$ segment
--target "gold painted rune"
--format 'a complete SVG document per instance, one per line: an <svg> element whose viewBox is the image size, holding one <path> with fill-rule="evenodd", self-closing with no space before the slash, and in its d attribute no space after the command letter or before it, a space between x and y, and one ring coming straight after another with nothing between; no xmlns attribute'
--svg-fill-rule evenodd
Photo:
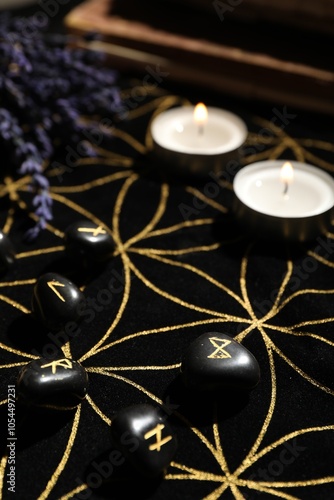
<svg viewBox="0 0 334 500"><path fill-rule="evenodd" d="M156 442L154 443L149 446L149 450L154 451L152 450L160 451L161 447L172 439L172 436L169 435L162 439L161 440L162 433L160 432L164 429L165 425L163 424L158 424L156 427L149 431L144 435L144 439L146 440L156 435Z"/></svg>
<svg viewBox="0 0 334 500"><path fill-rule="evenodd" d="M106 234L106 230L101 227L103 226L99 226L95 228L90 228L82 227L78 228L79 233L80 232L83 232L92 233L94 237L100 234Z"/></svg>
<svg viewBox="0 0 334 500"><path fill-rule="evenodd" d="M227 352L227 351L223 349L232 342L231 341L226 339L222 339L214 337L209 338L209 339L211 343L216 349L213 353L208 356L208 358L215 359L221 359L232 358L231 354Z"/></svg>
<svg viewBox="0 0 334 500"><path fill-rule="evenodd" d="M51 289L58 297L58 298L64 302L65 302L65 300L63 296L60 293L55 287L59 286L60 287L65 287L65 284L64 284L54 280L47 283L47 284Z"/></svg>
<svg viewBox="0 0 334 500"><path fill-rule="evenodd" d="M60 366L66 369L72 369L72 364L71 360L64 358L63 359L57 360L41 366L41 368L46 368L51 367L52 369L52 373L55 374L57 370L57 367Z"/></svg>

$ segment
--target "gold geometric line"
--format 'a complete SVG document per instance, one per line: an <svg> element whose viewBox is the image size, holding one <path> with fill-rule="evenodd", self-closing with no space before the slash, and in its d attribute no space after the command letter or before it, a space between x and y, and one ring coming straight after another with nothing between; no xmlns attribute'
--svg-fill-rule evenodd
<svg viewBox="0 0 334 500"><path fill-rule="evenodd" d="M297 139L293 139L290 137L288 137L285 142L286 142L287 146L288 147L292 150L295 156L297 161L304 162L305 162L305 157L306 151L299 143Z"/></svg>
<svg viewBox="0 0 334 500"><path fill-rule="evenodd" d="M63 244L62 246L48 247L50 248L34 250L18 253L16 255L16 259L20 259L35 256L45 255L51 253L64 251L65 248Z"/></svg>
<svg viewBox="0 0 334 500"><path fill-rule="evenodd" d="M334 165L324 160L313 154L309 151L305 150L305 158L311 162L322 168L331 172L333 172L334 170Z"/></svg>
<svg viewBox="0 0 334 500"><path fill-rule="evenodd" d="M247 487L256 491L261 492L265 492L269 494L271 496L273 496L287 500L303 500L299 497L293 496L287 493L281 491L277 491L273 489L271 489L268 485L269 483L262 484L249 481L247 484Z"/></svg>
<svg viewBox="0 0 334 500"><path fill-rule="evenodd" d="M218 203L204 195L202 192L195 188L191 186L186 186L186 191L193 195L197 198L203 201L214 208L223 213L227 213L228 209L224 206Z"/></svg>
<svg viewBox="0 0 334 500"><path fill-rule="evenodd" d="M221 485L208 495L202 498L204 499L201 500L218 500L227 489L229 486L229 485L226 481L225 483Z"/></svg>
<svg viewBox="0 0 334 500"><path fill-rule="evenodd" d="M303 290L299 290L288 297L282 302L276 310L276 312L278 312L282 310L291 300L298 296L308 294L332 294L334 293L334 289L329 290L305 289Z"/></svg>
<svg viewBox="0 0 334 500"><path fill-rule="evenodd" d="M248 462L246 467L242 467L240 473L244 472L248 468L253 464L257 462L258 460L278 447L282 444L296 437L299 437L306 434L313 432L319 432L330 431L334 430L334 425L327 425L329 426L317 427L311 427L298 430L294 431L283 436L269 445L264 448L259 452L251 457ZM286 483L279 483L281 488Z"/></svg>
<svg viewBox="0 0 334 500"><path fill-rule="evenodd" d="M31 285L36 283L36 278L32 278L30 279L22 280L18 280L7 282L1 282L0 285L1 288L6 287L18 286L25 285Z"/></svg>
<svg viewBox="0 0 334 500"><path fill-rule="evenodd" d="M305 326L312 325L316 325L329 323L334 321L334 317L329 317L331 318L324 318L317 320L311 320L302 322L297 324L291 325L290 326L291 329L296 329Z"/></svg>
<svg viewBox="0 0 334 500"><path fill-rule="evenodd" d="M165 183L161 185L161 193L160 198L157 209L150 222L138 233L132 237L123 244L124 249L126 249L143 238L147 236L147 235L158 223L165 212L168 198L169 194L169 185Z"/></svg>
<svg viewBox="0 0 334 500"><path fill-rule="evenodd" d="M113 136L118 138L130 145L131 147L137 151L142 154L146 154L146 147L137 140L134 137L123 130L117 128L113 128Z"/></svg>
<svg viewBox="0 0 334 500"><path fill-rule="evenodd" d="M4 365L0 365L0 369L8 369L20 366L26 365L28 363L25 361L21 361L23 362L12 363Z"/></svg>
<svg viewBox="0 0 334 500"><path fill-rule="evenodd" d="M326 386L321 385L320 383L308 375L296 365L286 356L282 353L282 352L272 341L269 337L267 337L267 341L272 347L279 356L288 364L301 376L310 383L316 387L327 393L331 395L334 395L334 390L331 389Z"/></svg>
<svg viewBox="0 0 334 500"><path fill-rule="evenodd" d="M312 251L308 251L307 254L312 257L319 262L329 267L334 268L334 263L320 256L314 252Z"/></svg>
<svg viewBox="0 0 334 500"><path fill-rule="evenodd" d="M270 160L274 160L278 158L287 148L285 141L282 141L281 143L276 146L272 152L268 155L268 159Z"/></svg>
<svg viewBox="0 0 334 500"><path fill-rule="evenodd" d="M170 467L173 467L182 471L188 472L190 476L191 475L199 479L199 480L218 481L225 481L227 477L203 471L172 461L170 464Z"/></svg>
<svg viewBox="0 0 334 500"><path fill-rule="evenodd" d="M203 481L218 482L220 483L226 481L226 478L225 478L221 476L216 476L209 474L205 473L194 475L190 473L188 474L181 474L169 473L164 476L164 480L184 480Z"/></svg>
<svg viewBox="0 0 334 500"><path fill-rule="evenodd" d="M298 332L289 328L288 328L266 323L262 325L266 328L274 330L290 335L304 337L309 337L329 345L334 348L334 341L331 341L317 334L316 334L309 332Z"/></svg>
<svg viewBox="0 0 334 500"><path fill-rule="evenodd" d="M74 499L76 494L77 494L87 489L88 488L88 484L81 484L81 485L75 488L66 494L60 497L59 500L67 500Z"/></svg>
<svg viewBox="0 0 334 500"><path fill-rule="evenodd" d="M282 283L279 289L274 305L272 309L273 310L277 313L277 307L285 290L290 279L293 271L293 264L291 260L287 260L287 271L285 275Z"/></svg>
<svg viewBox="0 0 334 500"><path fill-rule="evenodd" d="M127 384L130 385L138 390L163 407L163 401L145 388L130 379L114 373L105 372L104 370L97 370L91 367L90 371L93 373L99 373L97 374L108 376L116 379L122 381ZM222 465L219 454L217 454L216 450L212 444L209 441L197 428L192 426L188 419L175 410L172 414L187 424L190 429L201 441L211 452L216 459L219 464Z"/></svg>
<svg viewBox="0 0 334 500"><path fill-rule="evenodd" d="M8 304L26 314L30 314L30 310L29 310L24 306L20 304L15 301L11 300L11 299L4 295L0 294L0 301L2 301Z"/></svg>
<svg viewBox="0 0 334 500"><path fill-rule="evenodd" d="M246 320L243 322L247 323L251 323L249 326L237 334L234 338L234 340L238 341L239 343L243 343L242 342L247 335L253 330L259 326L260 322L256 321L253 322L252 320Z"/></svg>
<svg viewBox="0 0 334 500"><path fill-rule="evenodd" d="M129 158L123 157L125 158L118 157L114 154L115 155L110 155L106 158L100 158L102 157L96 158L97 157L89 158L82 158L76 161L75 164L76 167L83 165L94 165L92 166L101 165L115 167L132 168L134 162L133 158ZM98 150L98 147L93 149Z"/></svg>
<svg viewBox="0 0 334 500"><path fill-rule="evenodd" d="M265 150L260 152L249 155L244 158L244 163L249 164L247 163L252 163L256 161L267 160L270 155L270 154L275 152L280 144L279 144Z"/></svg>
<svg viewBox="0 0 334 500"><path fill-rule="evenodd" d="M124 382L127 384L132 386L149 397L151 399L160 405L163 405L163 401L145 388L139 384L138 384L130 379L127 378L117 374L108 372L102 369L91 367L90 368L90 372L109 377L111 377Z"/></svg>
<svg viewBox="0 0 334 500"><path fill-rule="evenodd" d="M143 255L174 255L172 256L186 255L190 253L199 252L207 252L218 249L222 246L222 243L213 243L215 244L205 246L189 247L184 249L174 250L169 250L152 248L148 248L132 247L129 251Z"/></svg>
<svg viewBox="0 0 334 500"><path fill-rule="evenodd" d="M14 181L10 178L8 176L5 180L7 185L2 185L0 191L0 197L2 197L8 194L12 202L13 201L17 201L17 191L22 188L22 187L30 184L31 180L31 177L32 176L28 175L16 181Z"/></svg>
<svg viewBox="0 0 334 500"><path fill-rule="evenodd" d="M140 280L150 289L161 296L181 306L198 312L207 314L223 318L228 318L232 319L232 317L222 313L208 309L200 307L182 300L162 290L155 285L146 278L138 269L133 263L133 262L129 260L129 265L131 269Z"/></svg>
<svg viewBox="0 0 334 500"><path fill-rule="evenodd" d="M266 346L267 348L269 358L271 377L271 388L272 386L270 405L264 422L261 430L256 440L251 449L245 458L237 469L233 474L235 476L239 476L242 471L249 467L250 460L255 454L259 448L265 436L273 416L274 411L276 402L277 390L276 377L274 361L272 350L271 348Z"/></svg>
<svg viewBox="0 0 334 500"><path fill-rule="evenodd" d="M8 403L8 398L5 399L1 401L0 402L0 406Z"/></svg>
<svg viewBox="0 0 334 500"><path fill-rule="evenodd" d="M154 365L132 366L123 366L119 367L115 366L99 367L95 367L93 368L98 368L104 371L117 371L142 371L153 370L157 371L162 370L168 370L179 369L181 365L181 363L175 363L177 364L161 366L163 365ZM86 371L90 371L92 370L88 367L87 366Z"/></svg>
<svg viewBox="0 0 334 500"><path fill-rule="evenodd" d="M153 110L158 111L162 107L167 108L165 107L170 107L176 104L181 103L184 105L190 104L189 100L176 95L170 95L166 96L161 96L157 98L142 106L128 112L128 116L133 119L148 113Z"/></svg>
<svg viewBox="0 0 334 500"><path fill-rule="evenodd" d="M244 496L241 493L236 485L232 483L229 485L232 493L233 493L236 500L244 500Z"/></svg>
<svg viewBox="0 0 334 500"><path fill-rule="evenodd" d="M125 280L122 301L120 305L116 315L113 321L107 331L93 347L81 357L79 361L81 362L96 354L96 352L99 348L109 337L119 322L122 316L128 302L130 294L131 279L130 274L130 270L127 264L126 258L126 254L122 254L122 259L124 267L124 275Z"/></svg>
<svg viewBox="0 0 334 500"><path fill-rule="evenodd" d="M81 406L78 406L74 418L71 432L64 454L55 471L49 481L45 489L38 498L37 500L46 500L55 486L68 461L74 442L78 430L79 420L80 420Z"/></svg>
<svg viewBox="0 0 334 500"><path fill-rule="evenodd" d="M122 171L103 177L99 178L93 181L87 182L83 184L79 185L71 186L64 186L54 187L50 188L51 193L81 193L98 187L103 186L113 181L125 178L131 175L131 171Z"/></svg>
<svg viewBox="0 0 334 500"><path fill-rule="evenodd" d="M6 219L4 224L2 230L5 234L9 234L13 226L15 217L15 211L14 207L10 207L6 215Z"/></svg>
<svg viewBox="0 0 334 500"><path fill-rule="evenodd" d="M87 210L85 210L82 206L59 194L55 193L51 193L51 195L52 199L64 205L73 210L79 214L92 221L96 224L96 225L105 227L104 223L93 214ZM64 233L62 233L62 237L64 238ZM107 227L106 230L110 231Z"/></svg>
<svg viewBox="0 0 334 500"><path fill-rule="evenodd" d="M7 464L8 456L7 454L1 458L0 467L0 498L4 498L4 488L5 472Z"/></svg>
<svg viewBox="0 0 334 500"><path fill-rule="evenodd" d="M227 477L229 478L231 474L228 466L226 458L224 454L223 450L219 433L218 420L217 409L217 405L215 401L214 409L213 430L214 439L216 450L220 457L220 459L222 466L222 470L226 476Z"/></svg>
<svg viewBox="0 0 334 500"><path fill-rule="evenodd" d="M254 145L263 144L268 145L277 143L282 140L281 139L281 138L274 136L269 137L263 136L259 136L259 134L257 133L249 132L246 139L245 143L245 147Z"/></svg>
<svg viewBox="0 0 334 500"><path fill-rule="evenodd" d="M265 127L274 132L277 136L281 138L284 137L288 137L286 133L285 133L283 129L277 126L272 122L262 117L258 116L257 117L253 117L253 122L261 126L261 127Z"/></svg>
<svg viewBox="0 0 334 500"><path fill-rule="evenodd" d="M311 139L307 138L302 138L304 139L299 139L299 141L303 146L308 147L320 149L327 151L329 151L334 152L334 144L326 141L320 140Z"/></svg>
<svg viewBox="0 0 334 500"><path fill-rule="evenodd" d="M268 485L268 488L285 487L290 488L301 487L305 487L318 485L331 483L334 482L334 476L326 476L328 477L307 480L301 481L277 482L272 482L268 483L258 482L258 484L264 484Z"/></svg>
<svg viewBox="0 0 334 500"><path fill-rule="evenodd" d="M146 237L147 238L165 235L188 227L193 227L203 225L210 225L214 222L214 218L206 218L202 219L196 219L192 221L187 220L177 224L162 229L158 229L153 231L149 233Z"/></svg>
<svg viewBox="0 0 334 500"><path fill-rule="evenodd" d="M158 256L157 254L150 254L149 257L156 260L169 265L182 268L192 272L193 273L198 275L203 278L209 282L213 285L222 290L232 297L238 302L245 308L245 305L242 299L238 295L233 292L227 287L206 273L197 268L196 267L186 263L176 261Z"/></svg>
<svg viewBox="0 0 334 500"><path fill-rule="evenodd" d="M112 220L112 225L114 236L115 241L120 249L124 246L123 245L120 235L119 226L119 219L122 207L126 196L128 191L134 183L140 176L137 174L133 174L127 178L119 192L115 202Z"/></svg>
<svg viewBox="0 0 334 500"><path fill-rule="evenodd" d="M0 348L17 355L33 359L38 359L38 356L27 353L24 352L17 349L15 349L6 345L5 344L0 342Z"/></svg>
<svg viewBox="0 0 334 500"><path fill-rule="evenodd" d="M141 336L151 335L152 334L168 332L174 331L180 329L191 328L197 326L209 324L220 323L224 323L230 320L226 320L218 318L210 318L210 319L195 321L190 323L180 324L158 328L159 329L146 330L134 333L116 340L96 350L96 354L102 351L132 339L137 338ZM242 322L247 322L251 320L245 319L247 320L242 320Z"/></svg>
<svg viewBox="0 0 334 500"><path fill-rule="evenodd" d="M89 404L92 408L103 421L109 426L111 425L111 419L106 416L95 403L89 395L86 395L86 399Z"/></svg>

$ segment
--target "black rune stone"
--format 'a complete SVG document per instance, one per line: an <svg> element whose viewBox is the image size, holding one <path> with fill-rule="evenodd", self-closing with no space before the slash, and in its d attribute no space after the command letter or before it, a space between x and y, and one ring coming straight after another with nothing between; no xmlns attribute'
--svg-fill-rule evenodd
<svg viewBox="0 0 334 500"><path fill-rule="evenodd" d="M15 250L13 245L9 237L4 233L0 230L0 274L6 273L10 267L14 264L15 260Z"/></svg>
<svg viewBox="0 0 334 500"><path fill-rule="evenodd" d="M112 256L114 249L114 242L112 237L104 227L89 220L80 220L70 225L65 232L65 250L68 257L74 260L79 260L82 264L87 264L95 262L101 262L105 261Z"/></svg>
<svg viewBox="0 0 334 500"><path fill-rule="evenodd" d="M214 391L225 388L245 391L253 389L260 382L260 370L258 362L252 353L246 348L228 335L215 332L209 332L200 336L190 344L183 356L181 366L181 373L184 384L187 388L202 391Z"/></svg>
<svg viewBox="0 0 334 500"><path fill-rule="evenodd" d="M147 404L135 405L123 409L114 417L111 427L111 433L113 444L122 452L124 456L133 466L138 471L145 476L153 478L163 474L170 463L177 449L177 440L169 424L159 411L159 409Z"/></svg>
<svg viewBox="0 0 334 500"><path fill-rule="evenodd" d="M17 379L17 395L18 401L25 405L40 406L49 406L60 409L67 409L77 407L86 396L88 388L88 376L86 371L80 363L69 358L64 358L53 360L42 358L29 362L20 372Z"/></svg>
<svg viewBox="0 0 334 500"><path fill-rule="evenodd" d="M80 316L80 310L79 305L83 303L85 299L84 295L76 285L66 278L56 273L47 273L38 278L33 290L32 303L32 311L35 318L39 321L47 328L52 331L58 331L64 328L68 322L75 322L79 320Z"/></svg>

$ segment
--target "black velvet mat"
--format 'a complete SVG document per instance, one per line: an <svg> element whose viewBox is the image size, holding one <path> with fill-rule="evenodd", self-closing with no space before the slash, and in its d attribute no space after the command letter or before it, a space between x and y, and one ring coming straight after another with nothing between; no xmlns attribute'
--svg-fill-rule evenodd
<svg viewBox="0 0 334 500"><path fill-rule="evenodd" d="M261 105L232 99L161 86L134 103L125 119L115 124L114 138L100 145L99 159L84 160L77 154L74 163L60 171L49 170L55 218L35 242L28 244L22 237L32 221L24 207L30 196L24 186L1 182L0 224L16 246L16 265L1 277L0 381L2 462L0 468L1 498L65 500L70 498L100 500L114 499L191 500L279 498L309 500L334 498L334 304L334 234L330 232L307 244L272 243L243 235L232 214L232 179L169 179L148 154L151 142L149 127L151 118L163 109L186 102L202 102L234 111L245 120L250 131L240 166L268 157L310 162L332 174L334 167L334 135L331 119L272 103ZM16 409L15 474L15 494L8 491L7 403L8 385L15 384L18 371L33 358L51 352L57 344L65 354L82 363L89 375L88 396L77 409L69 411ZM254 353L261 367L261 382L247 396L223 391L215 397L187 392L180 381L180 361L187 346L202 333L226 332ZM110 422L117 412L128 405L145 403L161 406L177 436L178 450L162 480L144 480L127 465L111 464ZM47 271L59 272L78 284L91 301L90 312L80 325L80 333L69 340L52 337L31 318L31 294L36 278ZM113 234L116 244L114 256L103 266L86 270L69 263L64 253L64 232L69 224L84 217L105 224ZM122 81L124 100L140 94L141 79ZM102 295L109 290L112 279L112 294Z"/></svg>

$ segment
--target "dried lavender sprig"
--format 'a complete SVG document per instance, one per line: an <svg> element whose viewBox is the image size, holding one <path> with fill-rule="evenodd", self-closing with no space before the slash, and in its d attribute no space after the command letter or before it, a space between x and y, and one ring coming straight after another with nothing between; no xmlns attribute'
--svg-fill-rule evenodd
<svg viewBox="0 0 334 500"><path fill-rule="evenodd" d="M30 175L31 179L30 187L33 194L32 205L37 221L34 227L27 232L28 239L34 239L53 217L52 206L45 166L59 150L65 150L64 145L76 147L79 142L86 145L86 157L95 154L93 146L88 143L86 131L90 126L80 120L81 114L96 116L109 113L111 117L121 108L121 98L117 83L118 73L102 64L103 54L73 47L74 36L46 35L46 28L42 29L36 25L34 18L19 18L3 13L0 18L0 148L4 148L16 175ZM31 28L32 35L27 32L27 25ZM56 148L55 143L60 144L60 148ZM94 133L93 124L90 132Z"/></svg>

